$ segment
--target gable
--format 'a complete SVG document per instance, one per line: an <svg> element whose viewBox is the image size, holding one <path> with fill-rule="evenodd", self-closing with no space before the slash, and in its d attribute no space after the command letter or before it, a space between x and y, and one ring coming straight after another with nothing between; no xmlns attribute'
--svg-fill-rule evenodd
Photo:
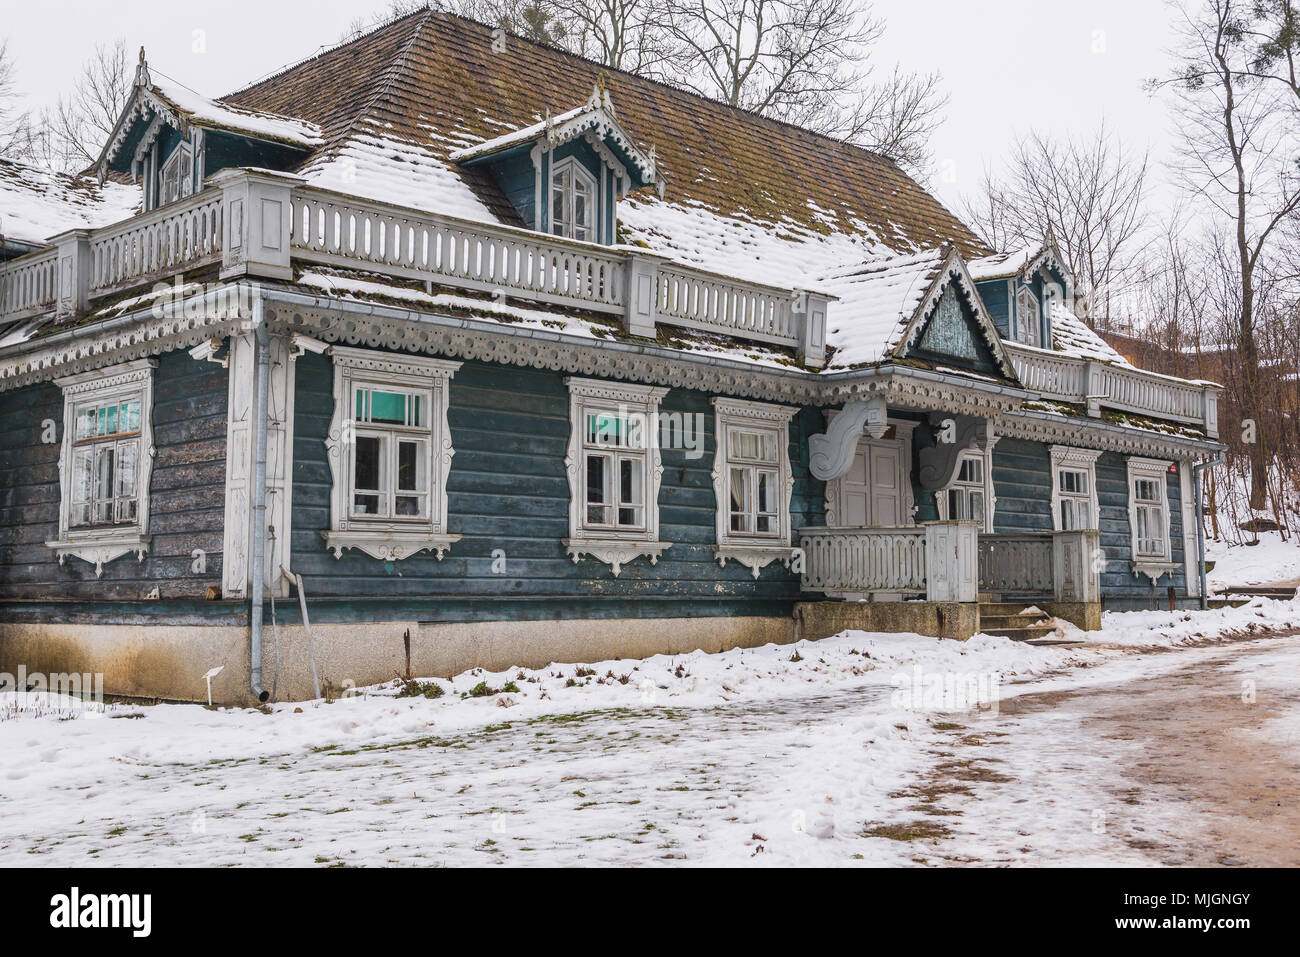
<svg viewBox="0 0 1300 957"><path fill-rule="evenodd" d="M988 374L998 374L998 363L987 343L976 314L955 283L949 282L936 300L929 317L924 323L913 344L905 352L906 357L961 367Z"/></svg>

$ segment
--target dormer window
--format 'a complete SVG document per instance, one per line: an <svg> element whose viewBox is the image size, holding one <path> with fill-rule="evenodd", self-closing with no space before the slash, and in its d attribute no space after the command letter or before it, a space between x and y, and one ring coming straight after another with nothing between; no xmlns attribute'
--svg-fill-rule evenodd
<svg viewBox="0 0 1300 957"><path fill-rule="evenodd" d="M175 149L163 168L159 200L159 205L167 204L191 195L193 191L193 154L188 144L181 144Z"/></svg>
<svg viewBox="0 0 1300 957"><path fill-rule="evenodd" d="M1038 299L1031 287L1025 286L1018 291L1016 299L1016 341L1027 345L1036 347L1040 345L1040 316Z"/></svg>
<svg viewBox="0 0 1300 957"><path fill-rule="evenodd" d="M594 201L597 191L596 181L575 158L570 157L556 164L551 175L551 230L553 234L584 241L595 240L594 215Z"/></svg>

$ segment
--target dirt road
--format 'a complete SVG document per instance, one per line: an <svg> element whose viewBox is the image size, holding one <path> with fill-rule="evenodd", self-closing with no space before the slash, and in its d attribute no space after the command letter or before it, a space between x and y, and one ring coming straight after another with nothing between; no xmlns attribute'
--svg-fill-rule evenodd
<svg viewBox="0 0 1300 957"><path fill-rule="evenodd" d="M915 861L927 863L1113 863L1216 866L1300 866L1300 635L1201 650L1196 660L1174 670L1106 686L1027 694L1004 701L998 717L952 728L936 769L911 791L918 814Z"/></svg>

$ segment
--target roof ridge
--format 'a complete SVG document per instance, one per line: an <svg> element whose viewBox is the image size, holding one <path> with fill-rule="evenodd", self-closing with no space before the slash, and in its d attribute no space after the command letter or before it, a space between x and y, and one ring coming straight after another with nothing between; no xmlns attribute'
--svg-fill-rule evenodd
<svg viewBox="0 0 1300 957"><path fill-rule="evenodd" d="M234 91L217 98L221 102L241 96L265 84L272 82L305 65L353 44L368 39L378 32L395 26L404 20L420 16L422 25L427 15L433 11L429 4L424 7L380 23L368 31L358 33L332 45L322 45L314 52L279 68Z"/></svg>

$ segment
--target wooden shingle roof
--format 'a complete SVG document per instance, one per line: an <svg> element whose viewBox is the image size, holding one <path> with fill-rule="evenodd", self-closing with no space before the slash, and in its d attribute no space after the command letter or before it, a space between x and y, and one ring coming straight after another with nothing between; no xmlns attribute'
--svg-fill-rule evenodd
<svg viewBox="0 0 1300 957"><path fill-rule="evenodd" d="M575 108L600 84L609 91L620 122L642 147L654 146L668 182L665 203L702 207L714 213L782 226L793 224L819 232L865 235L889 250L908 253L951 243L967 258L988 254L971 231L893 162L863 149L513 36L507 37L504 52L494 52L492 28L445 12L424 10L394 21L366 35L314 57L223 99L230 104L311 120L323 129L325 142L301 168L318 167L360 136L402 141L442 159L497 218L510 222L514 213L483 175L457 168L447 154ZM432 196L427 206L436 210L439 202Z"/></svg>

